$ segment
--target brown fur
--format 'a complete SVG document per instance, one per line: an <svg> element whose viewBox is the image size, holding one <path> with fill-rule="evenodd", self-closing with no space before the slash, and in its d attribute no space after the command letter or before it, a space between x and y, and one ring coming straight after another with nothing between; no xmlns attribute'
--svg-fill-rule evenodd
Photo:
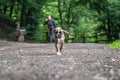
<svg viewBox="0 0 120 80"><path fill-rule="evenodd" d="M64 33L65 33L69 34L70 33L66 31L61 28L56 28L53 30L57 31L58 30L62 32L62 34L61 39L59 39L57 38L55 32L53 36L54 38L55 47L58 54L61 53L64 43L65 38ZM59 45L60 43L60 47Z"/></svg>

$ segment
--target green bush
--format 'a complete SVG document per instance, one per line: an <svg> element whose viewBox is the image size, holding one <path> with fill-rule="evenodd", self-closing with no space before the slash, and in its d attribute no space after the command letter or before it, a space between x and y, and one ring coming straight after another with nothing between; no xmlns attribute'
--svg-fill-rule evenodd
<svg viewBox="0 0 120 80"><path fill-rule="evenodd" d="M116 40L118 41L115 41L109 44L108 47L111 48L120 48L120 40Z"/></svg>

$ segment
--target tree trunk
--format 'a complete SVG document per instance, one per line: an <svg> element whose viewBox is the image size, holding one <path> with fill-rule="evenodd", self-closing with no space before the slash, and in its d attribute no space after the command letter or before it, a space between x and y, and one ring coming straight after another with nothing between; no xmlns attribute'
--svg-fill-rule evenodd
<svg viewBox="0 0 120 80"><path fill-rule="evenodd" d="M26 21L25 25L30 24L31 24L32 26L33 22L32 18L29 17L33 14L31 13L35 11L31 8L29 9L28 10L26 14L27 15L26 20Z"/></svg>
<svg viewBox="0 0 120 80"><path fill-rule="evenodd" d="M6 14L7 8L9 7L5 6L4 7L4 14Z"/></svg>
<svg viewBox="0 0 120 80"><path fill-rule="evenodd" d="M95 40L96 38L95 43L98 43L98 36L96 31L95 36Z"/></svg>
<svg viewBox="0 0 120 80"><path fill-rule="evenodd" d="M21 20L21 26L25 26L26 20L26 0L23 0L22 4L21 17L20 22Z"/></svg>
<svg viewBox="0 0 120 80"><path fill-rule="evenodd" d="M68 8L68 12L67 15L68 13L67 18L67 31L69 31L70 23L71 10L72 4L72 0ZM68 34L66 37L67 41L68 39Z"/></svg>
<svg viewBox="0 0 120 80"><path fill-rule="evenodd" d="M86 39L84 35L83 38L83 43L86 43Z"/></svg>
<svg viewBox="0 0 120 80"><path fill-rule="evenodd" d="M58 9L60 20L61 27L63 27L63 22L62 15L61 4L61 0L58 0Z"/></svg>
<svg viewBox="0 0 120 80"><path fill-rule="evenodd" d="M69 28L70 24L70 19L71 13L72 1L71 2L68 9L67 22L67 30Z"/></svg>
<svg viewBox="0 0 120 80"><path fill-rule="evenodd" d="M107 23L108 33L108 41L111 42L112 42L112 38L111 29L110 21L109 16L110 18L109 14L108 12L108 15Z"/></svg>
<svg viewBox="0 0 120 80"><path fill-rule="evenodd" d="M12 13L14 8L14 0L12 0L11 3L12 3L10 9L10 16L9 14L10 18L12 17Z"/></svg>

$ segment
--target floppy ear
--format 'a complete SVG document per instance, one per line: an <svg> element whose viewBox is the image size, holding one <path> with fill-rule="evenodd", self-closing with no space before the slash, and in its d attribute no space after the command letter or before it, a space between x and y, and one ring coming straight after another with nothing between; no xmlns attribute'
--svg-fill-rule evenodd
<svg viewBox="0 0 120 80"><path fill-rule="evenodd" d="M57 28L54 28L54 32L56 29Z"/></svg>
<svg viewBox="0 0 120 80"><path fill-rule="evenodd" d="M54 32L56 32L56 28L54 28Z"/></svg>
<svg viewBox="0 0 120 80"><path fill-rule="evenodd" d="M65 30L61 29L64 30L62 31L69 35L70 33Z"/></svg>

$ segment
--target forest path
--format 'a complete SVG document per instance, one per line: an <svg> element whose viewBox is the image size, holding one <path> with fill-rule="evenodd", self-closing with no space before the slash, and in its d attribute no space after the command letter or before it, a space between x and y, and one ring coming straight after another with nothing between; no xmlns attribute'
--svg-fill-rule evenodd
<svg viewBox="0 0 120 80"><path fill-rule="evenodd" d="M105 48L105 44L83 43L66 43L63 48L62 54L61 56L57 55L55 49L54 44L50 44L32 43L24 43L4 42L0 42L0 80L113 80L115 77L116 79L115 80L120 80L120 49L109 49Z"/></svg>

